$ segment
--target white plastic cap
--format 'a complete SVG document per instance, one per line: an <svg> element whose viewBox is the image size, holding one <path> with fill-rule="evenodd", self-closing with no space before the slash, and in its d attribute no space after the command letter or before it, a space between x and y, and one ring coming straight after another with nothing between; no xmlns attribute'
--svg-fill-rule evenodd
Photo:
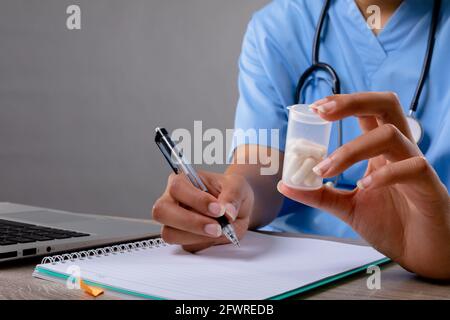
<svg viewBox="0 0 450 320"><path fill-rule="evenodd" d="M297 104L299 105L295 105L288 107L289 112L290 112L289 116L295 121L311 124L325 124L329 123L329 122L323 119L310 108L309 105L303 104Z"/></svg>

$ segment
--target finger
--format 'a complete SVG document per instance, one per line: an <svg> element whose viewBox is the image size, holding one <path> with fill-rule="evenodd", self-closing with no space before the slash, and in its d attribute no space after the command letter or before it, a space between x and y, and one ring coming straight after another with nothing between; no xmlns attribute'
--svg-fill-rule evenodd
<svg viewBox="0 0 450 320"><path fill-rule="evenodd" d="M359 124L363 132L364 133L368 132L378 127L379 125L375 117L373 116L359 116L358 119ZM326 116L323 112L319 112L318 107L322 104L326 104L324 103L330 102L329 98L325 98L317 101L310 105L310 107L312 111L319 115L323 114L322 116L324 117Z"/></svg>
<svg viewBox="0 0 450 320"><path fill-rule="evenodd" d="M373 128L374 124L372 119L365 117L375 117L379 125L386 124L393 124L409 139L413 141L412 135L397 95L391 92L368 92L360 93L331 96L316 102L311 106L319 112L321 117L329 121L336 121L351 116L357 116L364 122L366 127L363 129Z"/></svg>
<svg viewBox="0 0 450 320"><path fill-rule="evenodd" d="M198 242L193 244L189 244L183 245L183 249L190 252L196 252L207 248L214 245L225 244L229 244L230 242L224 235L219 238L208 241ZM241 240L248 229L248 217L247 219L243 219L237 220L235 224L234 225L237 236ZM196 240L195 236L193 239ZM186 241L189 242L191 241Z"/></svg>
<svg viewBox="0 0 450 320"><path fill-rule="evenodd" d="M207 187L210 194L217 198L220 192L220 181L223 175L224 174L220 174L212 172L199 170L198 173L200 177L203 182Z"/></svg>
<svg viewBox="0 0 450 320"><path fill-rule="evenodd" d="M168 194L175 200L187 207L191 208L195 211L211 217L218 217L224 214L218 201L215 197L208 193L198 189L189 182L184 175L176 175L174 174L169 177L169 181L167 189Z"/></svg>
<svg viewBox="0 0 450 320"><path fill-rule="evenodd" d="M386 124L371 131L340 147L336 150L327 158L317 165L313 170L317 174L323 177L331 177L339 174L354 164L360 161L373 158L382 155L389 161L401 161L411 157L422 155L416 144L414 144L406 137L392 124Z"/></svg>
<svg viewBox="0 0 450 320"><path fill-rule="evenodd" d="M377 128L379 125L375 117L373 116L359 116L358 119L358 121L363 133L366 133Z"/></svg>
<svg viewBox="0 0 450 320"><path fill-rule="evenodd" d="M216 240L212 240L211 238L199 235L198 235L168 226L163 226L161 232L161 236L164 241L169 244L188 245L200 245L211 246L216 244Z"/></svg>
<svg viewBox="0 0 450 320"><path fill-rule="evenodd" d="M221 190L217 200L222 204L227 216L233 221L237 218L241 207L246 199L246 195L248 192L244 189L247 185L242 176L238 175L227 175L221 186ZM246 209L244 213L248 213Z"/></svg>
<svg viewBox="0 0 450 320"><path fill-rule="evenodd" d="M414 185L426 184L432 182L440 181L433 169L429 164L425 157L417 156L398 162L388 164L371 173L371 174L358 181L357 185L359 189L373 189L387 186L399 183L400 184L414 182Z"/></svg>
<svg viewBox="0 0 450 320"><path fill-rule="evenodd" d="M221 236L222 232L220 225L214 219L192 211L185 209L174 203L162 200L158 200L153 207L153 219L162 224L170 227L210 238L217 238Z"/></svg>
<svg viewBox="0 0 450 320"><path fill-rule="evenodd" d="M331 187L325 186L318 190L308 191L304 191L288 187L281 180L277 187L280 193L291 199L302 203L306 205L332 213L345 222L349 223L351 218L352 206L352 202L351 200L354 194L354 191L349 191L339 190Z"/></svg>

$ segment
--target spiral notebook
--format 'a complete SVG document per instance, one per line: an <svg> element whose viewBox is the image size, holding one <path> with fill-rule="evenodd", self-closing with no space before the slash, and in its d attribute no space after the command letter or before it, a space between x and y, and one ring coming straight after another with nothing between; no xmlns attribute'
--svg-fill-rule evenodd
<svg viewBox="0 0 450 320"><path fill-rule="evenodd" d="M370 265L381 264L389 260L371 247L347 244L336 242L303 238L296 238L249 232L242 241L239 249L231 245L215 246L195 254L183 251L179 246L167 245L160 239L154 239L44 258L41 264L37 265L33 274L36 277L54 281L66 281L77 269L81 279L89 285L101 287L109 291L136 298L157 299L275 299L286 298L366 269Z"/></svg>

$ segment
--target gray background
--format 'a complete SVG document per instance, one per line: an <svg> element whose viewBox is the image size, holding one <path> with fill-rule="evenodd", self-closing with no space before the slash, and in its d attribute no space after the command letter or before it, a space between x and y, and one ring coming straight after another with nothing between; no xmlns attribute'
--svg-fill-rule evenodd
<svg viewBox="0 0 450 320"><path fill-rule="evenodd" d="M153 128L158 125L192 130L194 120L203 120L203 128L232 128L237 96L237 61L245 28L253 12L269 1L263 0L94 0L71 1L50 0L0 0L0 200L84 212L136 217L149 217L152 204L163 190L169 170L163 161L153 142ZM82 11L82 31L69 31L66 27L66 7L71 4L79 4Z"/></svg>

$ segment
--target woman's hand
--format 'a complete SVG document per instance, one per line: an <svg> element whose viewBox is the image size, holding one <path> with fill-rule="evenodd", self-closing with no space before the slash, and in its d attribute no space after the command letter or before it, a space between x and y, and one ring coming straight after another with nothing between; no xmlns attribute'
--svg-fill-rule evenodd
<svg viewBox="0 0 450 320"><path fill-rule="evenodd" d="M328 187L315 191L301 191L292 189L281 183L278 188L285 196L303 203L332 213L347 223L367 241L378 250L407 269L425 277L444 279L450 279L450 202L448 192L436 173L413 141L411 133L397 96L392 93L361 93L357 94L332 96L318 101L311 106L324 120L335 121L351 116L358 117L363 135L339 148L313 170L324 178L337 176L356 162L368 159L369 163L365 175L358 183L358 188L352 191L343 191Z"/></svg>
<svg viewBox="0 0 450 320"><path fill-rule="evenodd" d="M240 240L248 228L250 215L254 202L253 192L246 179L239 175L231 174L221 174L202 172L200 176L210 192L210 194L197 189L188 181L184 175L177 175L173 174L169 177L167 187L163 195L156 201L152 211L154 219L163 225L161 233L164 240L168 243L182 245L185 250L195 252L206 248L210 246L229 242L222 234L221 228L215 218L225 214L233 223L237 235Z"/></svg>

